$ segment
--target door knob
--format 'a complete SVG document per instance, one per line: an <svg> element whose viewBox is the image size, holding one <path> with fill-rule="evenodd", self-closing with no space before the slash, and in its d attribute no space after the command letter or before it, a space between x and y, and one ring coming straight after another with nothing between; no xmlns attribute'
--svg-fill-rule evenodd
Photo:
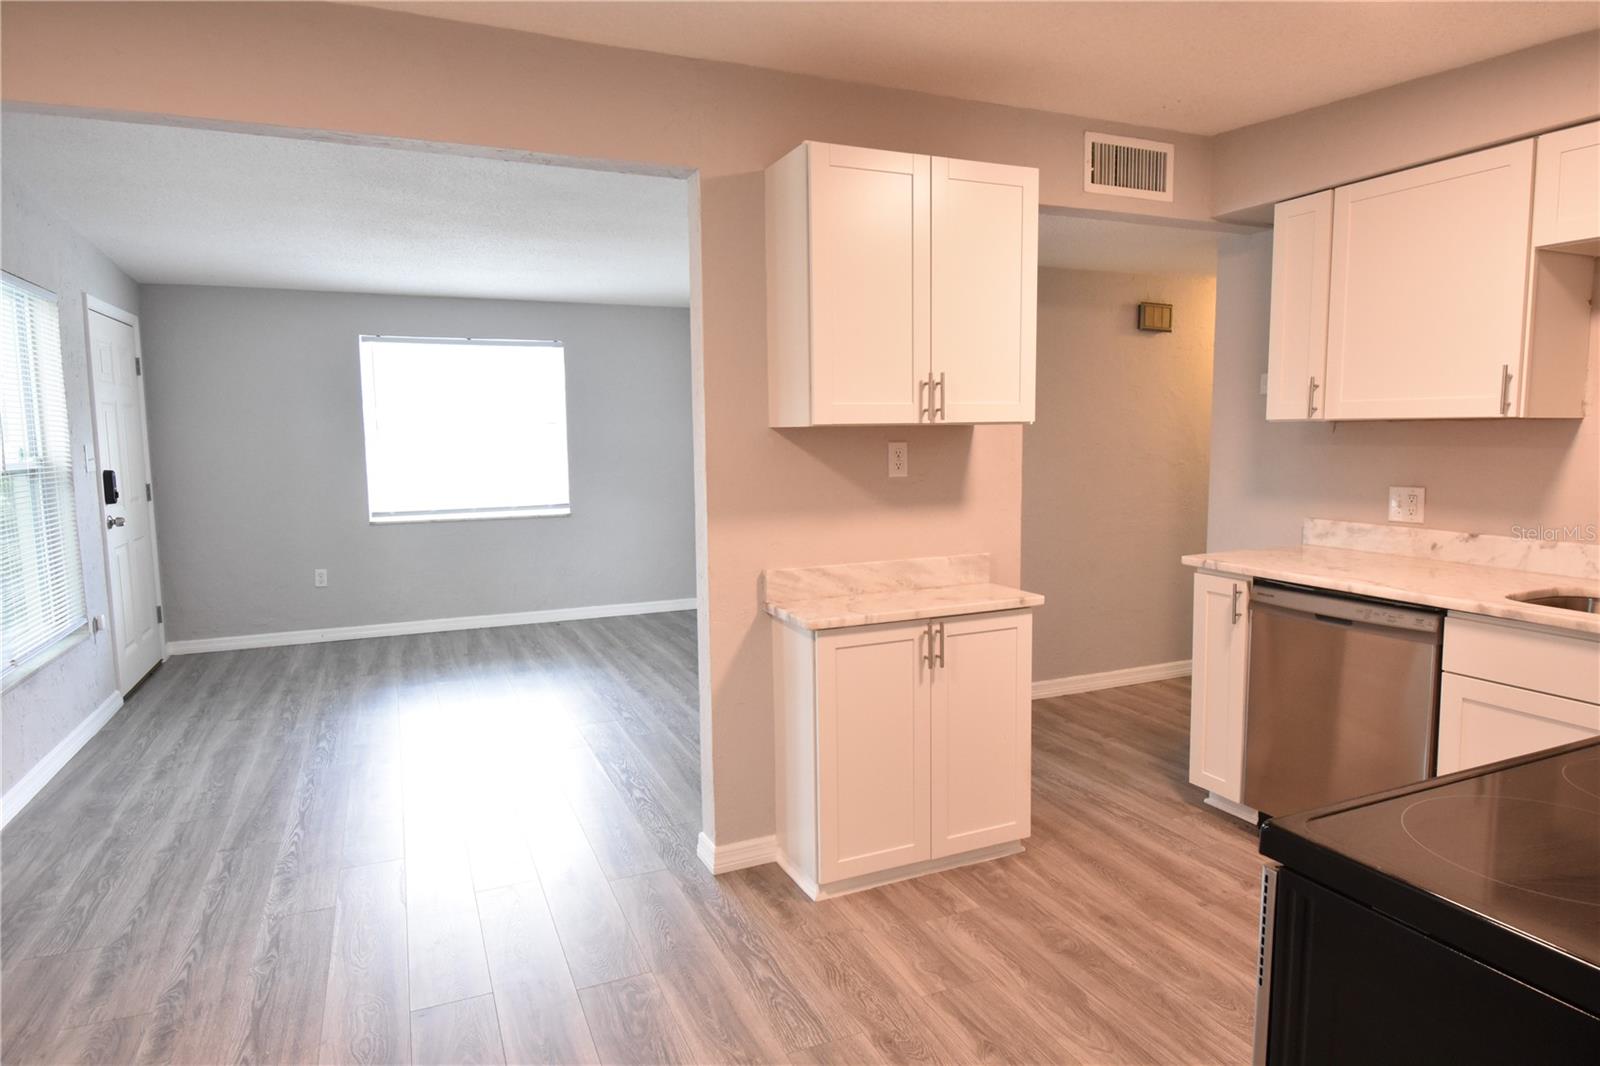
<svg viewBox="0 0 1600 1066"><path fill-rule="evenodd" d="M106 521L108 529L125 526L126 521L125 517L117 516L119 517L108 517Z"/></svg>

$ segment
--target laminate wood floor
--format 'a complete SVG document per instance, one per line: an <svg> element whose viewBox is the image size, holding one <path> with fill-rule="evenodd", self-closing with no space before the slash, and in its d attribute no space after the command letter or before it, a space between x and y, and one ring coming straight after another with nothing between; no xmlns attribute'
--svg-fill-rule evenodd
<svg viewBox="0 0 1600 1066"><path fill-rule="evenodd" d="M1176 680L1036 703L1033 835L1021 855L813 905L772 865L713 879L694 856L699 817L694 615L685 613L200 655L168 661L0 837L0 1055L5 1062L368 1063L1245 1062L1250 1047L1258 870L1251 830L1204 807L1185 781L1187 684Z"/></svg>

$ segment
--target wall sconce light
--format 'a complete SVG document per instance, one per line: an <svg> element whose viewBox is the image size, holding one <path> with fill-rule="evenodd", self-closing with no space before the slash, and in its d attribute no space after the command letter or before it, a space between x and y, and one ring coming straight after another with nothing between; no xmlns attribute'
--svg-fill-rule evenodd
<svg viewBox="0 0 1600 1066"><path fill-rule="evenodd" d="M1171 332L1173 328L1173 305L1141 301L1138 305L1137 328L1142 331Z"/></svg>

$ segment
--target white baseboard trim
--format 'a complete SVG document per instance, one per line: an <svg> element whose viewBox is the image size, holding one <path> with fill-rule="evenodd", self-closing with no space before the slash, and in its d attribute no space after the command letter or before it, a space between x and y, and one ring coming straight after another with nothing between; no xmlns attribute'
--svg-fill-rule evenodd
<svg viewBox="0 0 1600 1066"><path fill-rule="evenodd" d="M705 866L715 875L777 861L777 847L775 834L721 845L716 844L702 832L698 837L697 855Z"/></svg>
<svg viewBox="0 0 1600 1066"><path fill-rule="evenodd" d="M1259 815L1255 809L1212 792L1208 792L1203 802L1223 812L1233 816L1253 825L1257 823Z"/></svg>
<svg viewBox="0 0 1600 1066"><path fill-rule="evenodd" d="M122 692L114 691L97 708L54 747L0 798L0 827L8 824L50 781L91 738L112 718L123 705Z"/></svg>
<svg viewBox="0 0 1600 1066"><path fill-rule="evenodd" d="M800 874L780 855L778 863L813 901L823 901L897 882L1021 853L1025 848L1020 841L1009 841L954 855L836 882L822 888Z"/></svg>
<svg viewBox="0 0 1600 1066"><path fill-rule="evenodd" d="M1191 673L1191 659L1052 679L1037 680L1032 683L1032 699L1041 699L1187 676Z"/></svg>
<svg viewBox="0 0 1600 1066"><path fill-rule="evenodd" d="M167 655L178 655L319 643L402 635L408 635L690 610L697 608L695 598L679 599L552 609L489 615L467 616L318 629L275 632L167 642Z"/></svg>

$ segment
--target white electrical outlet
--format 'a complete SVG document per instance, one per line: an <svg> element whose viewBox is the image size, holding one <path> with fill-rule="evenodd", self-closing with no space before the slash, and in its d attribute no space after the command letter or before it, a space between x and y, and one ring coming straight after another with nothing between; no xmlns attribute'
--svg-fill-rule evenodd
<svg viewBox="0 0 1600 1066"><path fill-rule="evenodd" d="M908 442L889 442L888 447L888 475L892 478L903 478L908 476Z"/></svg>
<svg viewBox="0 0 1600 1066"><path fill-rule="evenodd" d="M323 588L328 586L328 570L319 568L314 570L313 577L314 587Z"/></svg>
<svg viewBox="0 0 1600 1066"><path fill-rule="evenodd" d="M1388 521L1418 524L1424 522L1425 488L1419 487L1390 486L1389 490Z"/></svg>

